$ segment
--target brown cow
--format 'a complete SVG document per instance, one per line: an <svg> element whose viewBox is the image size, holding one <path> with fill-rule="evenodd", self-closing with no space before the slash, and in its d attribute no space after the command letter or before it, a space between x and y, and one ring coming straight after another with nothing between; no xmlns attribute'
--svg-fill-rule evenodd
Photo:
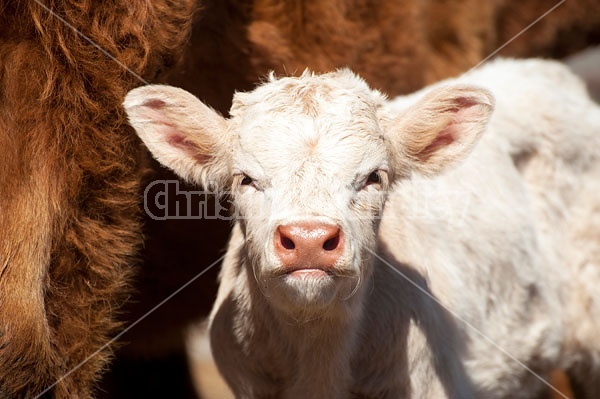
<svg viewBox="0 0 600 399"><path fill-rule="evenodd" d="M132 132L124 123L121 101L128 88L140 83L138 79L103 53L107 52L135 73L149 80L174 64L188 35L193 5L192 1L174 2L160 0L149 3L112 0L103 2L56 0L43 3L0 1L0 146L2 152L0 174L0 398L35 397L51 387L47 394L61 398L85 398L91 396L93 385L110 358L111 350L103 347L115 333L117 309L126 298L132 262L141 243L137 193L140 180L140 147ZM50 9L88 38L81 36L51 13Z"/></svg>

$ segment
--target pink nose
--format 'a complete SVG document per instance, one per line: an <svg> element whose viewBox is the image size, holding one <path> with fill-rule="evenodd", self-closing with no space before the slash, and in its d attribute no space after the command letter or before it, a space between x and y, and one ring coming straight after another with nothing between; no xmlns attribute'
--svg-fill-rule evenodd
<svg viewBox="0 0 600 399"><path fill-rule="evenodd" d="M285 268L289 268L291 271L305 269L317 269L326 270L332 267L342 254L344 245L342 232L338 226L321 223L316 223L307 222L287 225L280 225L276 230L274 240L275 251Z"/></svg>

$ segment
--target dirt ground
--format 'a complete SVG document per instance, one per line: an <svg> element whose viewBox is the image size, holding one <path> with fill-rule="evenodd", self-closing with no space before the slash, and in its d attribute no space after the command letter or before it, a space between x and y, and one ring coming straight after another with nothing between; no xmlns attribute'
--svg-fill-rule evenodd
<svg viewBox="0 0 600 399"><path fill-rule="evenodd" d="M198 326L190 332L190 338L188 341L189 347L188 348L190 366L193 383L198 392L200 397L204 399L232 399L235 397L228 388L216 367L211 353L205 323Z"/></svg>
<svg viewBox="0 0 600 399"><path fill-rule="evenodd" d="M564 60L567 65L577 74L585 80L588 86L588 89L592 97L598 102L600 102L600 46L596 47L593 47L569 57Z"/></svg>

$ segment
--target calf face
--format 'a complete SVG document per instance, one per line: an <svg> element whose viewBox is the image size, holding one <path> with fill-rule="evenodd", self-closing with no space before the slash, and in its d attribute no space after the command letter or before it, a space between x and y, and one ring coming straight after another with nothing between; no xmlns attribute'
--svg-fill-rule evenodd
<svg viewBox="0 0 600 399"><path fill-rule="evenodd" d="M467 154L484 128L492 107L492 97L484 89L462 85L437 89L397 115L387 109L385 97L347 70L317 76L307 73L297 78L270 78L268 82L251 92L235 94L230 119L225 119L183 90L159 85L138 88L129 93L124 104L133 127L157 159L184 178L203 184L214 184L222 191L230 190L245 239L244 259L264 294L274 306L286 311L298 309L319 311L352 295L371 272L370 251L375 250L378 223L390 184L413 173L435 174L452 161Z"/></svg>

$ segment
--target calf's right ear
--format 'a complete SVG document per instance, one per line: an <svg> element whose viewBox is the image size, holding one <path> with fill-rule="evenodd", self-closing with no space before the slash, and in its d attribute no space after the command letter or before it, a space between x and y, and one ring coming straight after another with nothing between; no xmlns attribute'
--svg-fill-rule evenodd
<svg viewBox="0 0 600 399"><path fill-rule="evenodd" d="M466 157L472 149L485 129L493 109L494 101L492 94L486 89L475 86L460 84L445 86L434 89L410 107L399 114L387 128L387 135L391 142L395 157L400 159L400 166L408 164L408 168L423 175L434 175L439 173L452 163Z"/></svg>
<svg viewBox="0 0 600 399"><path fill-rule="evenodd" d="M215 111L205 105L193 95L182 89L164 85L149 85L130 90L123 103L131 125L156 159L184 179L203 185L216 183L221 188L228 178L229 153L225 144L226 137L226 120Z"/></svg>

